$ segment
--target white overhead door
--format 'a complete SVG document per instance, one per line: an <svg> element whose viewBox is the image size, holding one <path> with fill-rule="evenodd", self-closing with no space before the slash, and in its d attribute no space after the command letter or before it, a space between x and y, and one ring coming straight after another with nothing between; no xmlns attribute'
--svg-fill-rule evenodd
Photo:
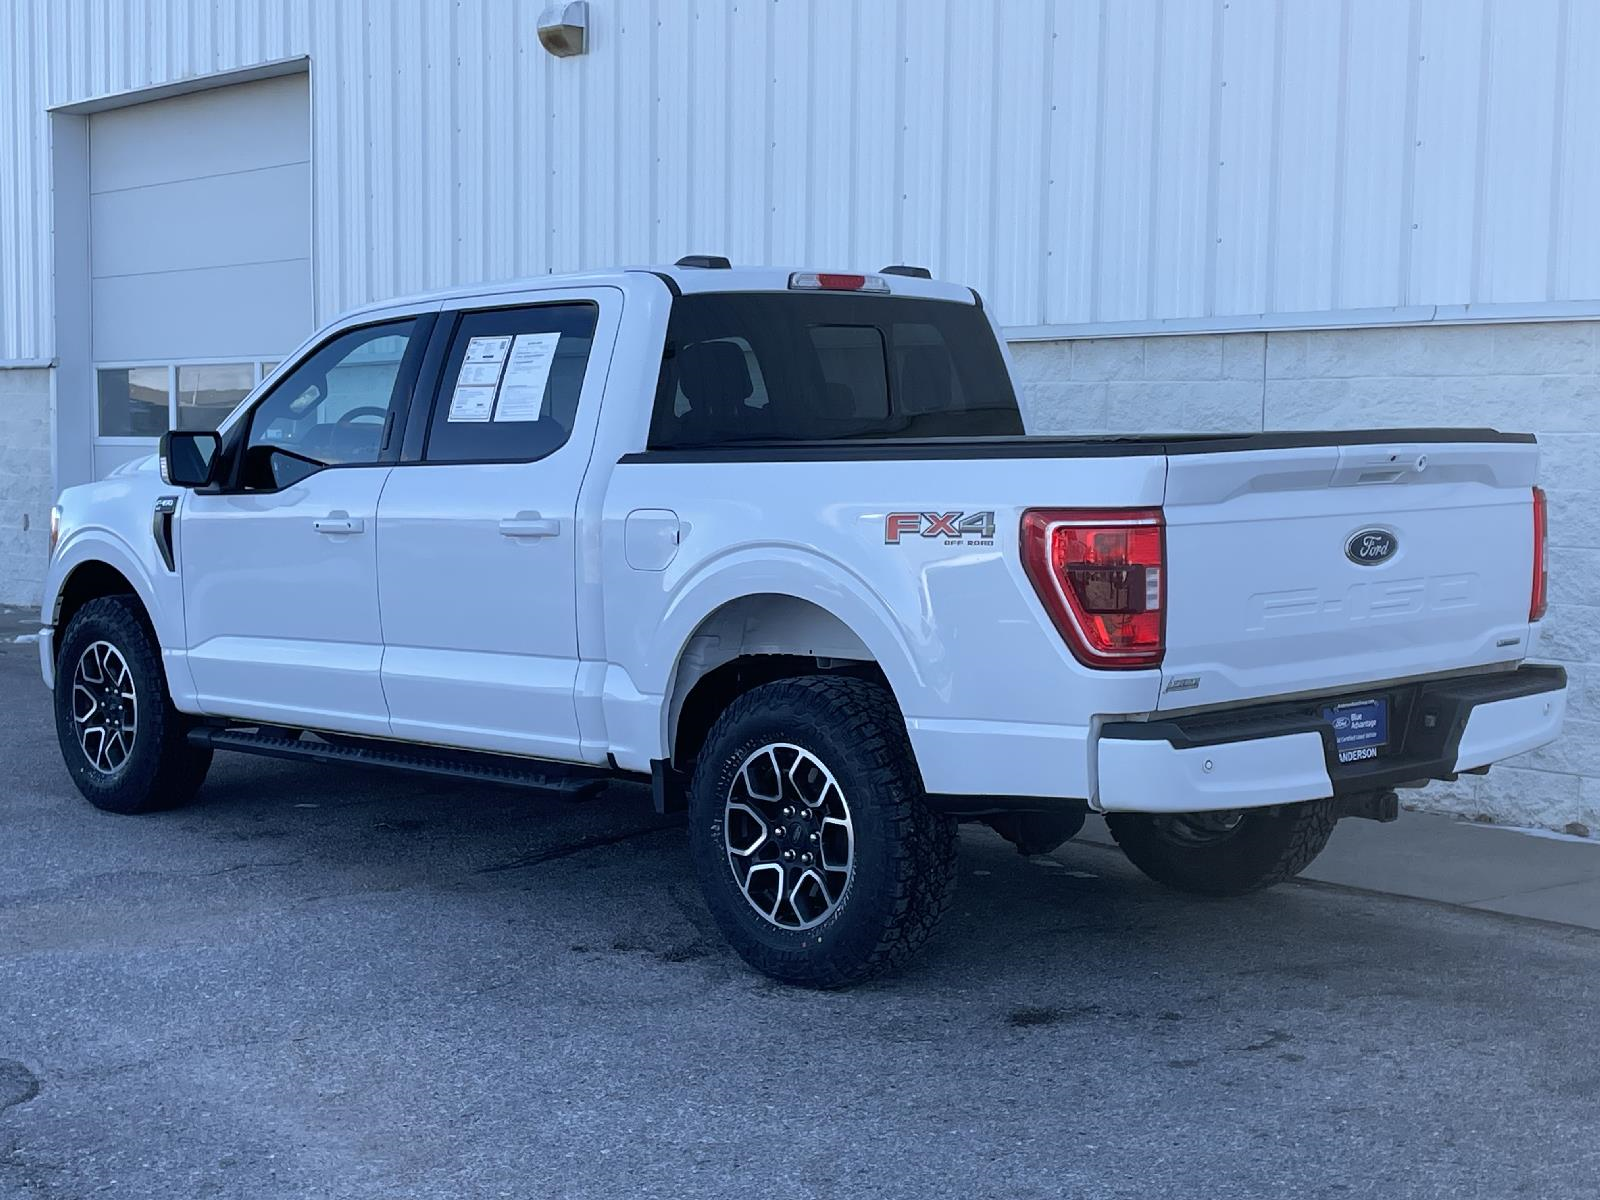
<svg viewBox="0 0 1600 1200"><path fill-rule="evenodd" d="M89 120L90 238L93 354L97 370L96 474L147 450L149 440L174 423L181 428L211 428L284 353L311 331L309 98L306 75L289 75L96 113Z"/></svg>

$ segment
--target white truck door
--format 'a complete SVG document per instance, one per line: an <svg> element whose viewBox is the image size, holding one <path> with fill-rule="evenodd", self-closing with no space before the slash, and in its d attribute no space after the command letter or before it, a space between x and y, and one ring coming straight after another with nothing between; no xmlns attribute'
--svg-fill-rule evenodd
<svg viewBox="0 0 1600 1200"><path fill-rule="evenodd" d="M386 322L339 333L311 352L246 414L237 473L220 491L188 493L179 509L177 551L184 596L187 656L201 707L206 713L357 733L388 733L388 714L379 679L381 658L375 546L377 502L391 469L384 446L408 397L430 318Z"/></svg>
<svg viewBox="0 0 1600 1200"><path fill-rule="evenodd" d="M575 701L577 669L577 497L593 445L595 421L616 330L620 292L604 289L551 291L544 302L443 314L442 321L454 322L431 411L418 413L428 423L419 461L397 465L383 493L378 512L378 576L385 645L382 676L394 736L416 741L574 761L581 759Z"/></svg>

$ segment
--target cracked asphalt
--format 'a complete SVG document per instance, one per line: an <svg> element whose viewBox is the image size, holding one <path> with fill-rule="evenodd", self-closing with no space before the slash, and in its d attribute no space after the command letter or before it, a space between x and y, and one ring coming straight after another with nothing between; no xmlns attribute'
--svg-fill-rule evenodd
<svg viewBox="0 0 1600 1200"><path fill-rule="evenodd" d="M220 756L199 804L146 819L101 815L79 799L60 764L32 646L0 644L0 1196L9 1198L758 1196L1015 1197L1594 1197L1600 1172L1596 933L1303 883L1241 901L1201 903L1157 890L1108 849L1069 845L1046 859L1024 860L987 832L964 832L961 893L953 917L912 971L842 995L788 991L751 974L720 944L692 883L681 829L652 817L645 788L624 785L580 804L437 780Z"/></svg>

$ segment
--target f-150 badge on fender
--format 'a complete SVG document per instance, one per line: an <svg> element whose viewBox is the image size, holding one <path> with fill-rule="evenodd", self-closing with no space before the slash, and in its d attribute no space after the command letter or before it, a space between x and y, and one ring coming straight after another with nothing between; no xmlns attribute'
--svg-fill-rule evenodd
<svg viewBox="0 0 1600 1200"><path fill-rule="evenodd" d="M942 513L895 512L887 514L885 521L885 544L900 544L903 538L913 536L929 539L943 538L946 545L962 543L972 545L992 544L995 532L994 511L971 513L954 512Z"/></svg>

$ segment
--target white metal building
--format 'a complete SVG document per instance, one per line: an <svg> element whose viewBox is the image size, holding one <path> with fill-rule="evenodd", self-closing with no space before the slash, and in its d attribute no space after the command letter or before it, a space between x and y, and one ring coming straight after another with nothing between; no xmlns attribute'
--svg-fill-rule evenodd
<svg viewBox="0 0 1600 1200"><path fill-rule="evenodd" d="M868 268L905 261L978 287L1010 330L1034 428L1095 430L1485 423L1540 433L1554 512L1554 600L1545 649L1575 673L1570 736L1525 765L1459 784L1453 803L1556 825L1600 819L1600 612L1580 581L1600 556L1600 442L1594 393L1600 378L1600 138L1600 5L1583 0L590 0L587 53L556 59L535 37L542 0L0 0L0 602L37 598L52 494L146 452L161 428L211 422L314 325L359 302L440 285L712 252L749 262Z"/></svg>

